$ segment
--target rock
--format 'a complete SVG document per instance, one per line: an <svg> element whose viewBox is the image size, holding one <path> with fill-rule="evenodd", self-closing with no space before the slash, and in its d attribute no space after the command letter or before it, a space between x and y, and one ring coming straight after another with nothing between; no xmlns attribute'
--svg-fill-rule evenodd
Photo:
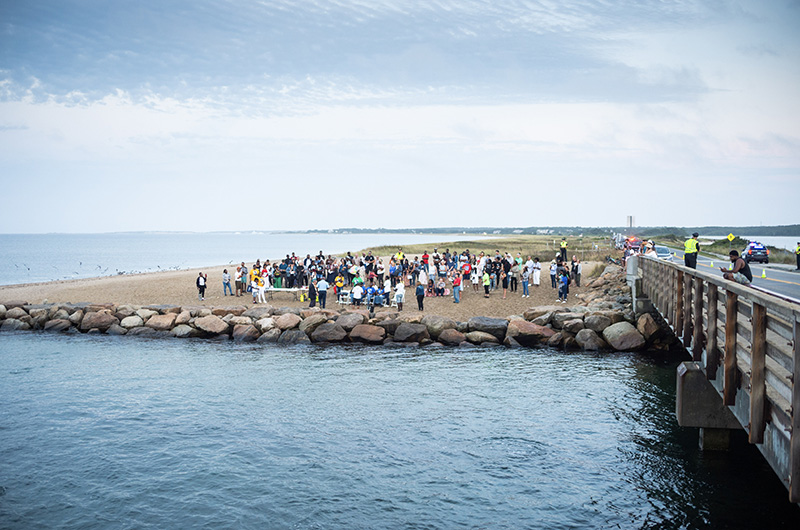
<svg viewBox="0 0 800 530"><path fill-rule="evenodd" d="M142 308L136 311L136 314L141 317L144 321L146 321L151 317L157 314L158 314L157 311Z"/></svg>
<svg viewBox="0 0 800 530"><path fill-rule="evenodd" d="M458 322L457 325L456 330L462 333L466 334L469 330L469 326L468 322Z"/></svg>
<svg viewBox="0 0 800 530"><path fill-rule="evenodd" d="M430 336L425 325L415 323L403 322L396 328L394 335L394 341L399 342L419 342L423 339L430 338Z"/></svg>
<svg viewBox="0 0 800 530"><path fill-rule="evenodd" d="M504 319L494 318L478 316L470 318L468 322L470 332L478 331L491 334L500 342L505 338L506 332L509 322Z"/></svg>
<svg viewBox="0 0 800 530"><path fill-rule="evenodd" d="M135 327L139 327L144 325L144 321L140 316L136 315L132 315L123 319L120 323L121 326L127 329L130 329Z"/></svg>
<svg viewBox="0 0 800 530"><path fill-rule="evenodd" d="M584 318L583 315L576 314L571 312L559 312L553 314L551 321L554 328L558 329L562 329L565 322L571 320L578 318L582 320Z"/></svg>
<svg viewBox="0 0 800 530"><path fill-rule="evenodd" d="M256 327L251 324L236 324L233 329L232 337L234 341L243 342L254 342L259 338L260 334Z"/></svg>
<svg viewBox="0 0 800 530"><path fill-rule="evenodd" d="M527 320L530 321L548 314L549 313L562 312L566 309L562 306L551 305L547 306L540 306L528 309L523 313L523 317ZM544 326L546 324L539 324Z"/></svg>
<svg viewBox="0 0 800 530"><path fill-rule="evenodd" d="M471 331L466 334L465 337L469 342L475 344L494 343L499 344L500 340L494 335L486 332L480 331Z"/></svg>
<svg viewBox="0 0 800 530"><path fill-rule="evenodd" d="M419 343L420 346L428 346L434 344L435 344L433 340L429 338L423 338Z"/></svg>
<svg viewBox="0 0 800 530"><path fill-rule="evenodd" d="M402 322L418 324L422 321L423 315L418 314L405 314L398 317Z"/></svg>
<svg viewBox="0 0 800 530"><path fill-rule="evenodd" d="M375 344L382 343L386 336L386 330L380 326L365 324L359 324L354 327L350 333L350 339L353 341Z"/></svg>
<svg viewBox="0 0 800 530"><path fill-rule="evenodd" d="M229 325L216 316L212 315L208 315L196 319L194 323L196 328L206 333L213 335L223 334L227 333L229 329Z"/></svg>
<svg viewBox="0 0 800 530"><path fill-rule="evenodd" d="M507 330L507 336L512 338L520 344L524 346L530 347L548 340L555 333L552 329L524 320L514 320L509 323Z"/></svg>
<svg viewBox="0 0 800 530"><path fill-rule="evenodd" d="M584 321L579 318L574 318L564 322L562 326L563 330L573 335L584 329Z"/></svg>
<svg viewBox="0 0 800 530"><path fill-rule="evenodd" d="M182 310L177 316L174 323L176 326L181 325L188 324L191 319L191 312L186 310Z"/></svg>
<svg viewBox="0 0 800 530"><path fill-rule="evenodd" d="M618 351L633 351L642 348L645 344L645 340L641 333L629 322L620 322L610 326L603 331L603 337L609 345Z"/></svg>
<svg viewBox="0 0 800 530"><path fill-rule="evenodd" d="M28 330L32 327L29 324L20 320L12 318L6 318L0 327L0 331L15 331Z"/></svg>
<svg viewBox="0 0 800 530"><path fill-rule="evenodd" d="M148 319L145 325L153 329L160 331L169 331L173 326L177 315L173 313L169 313L162 315L160 314L154 315Z"/></svg>
<svg viewBox="0 0 800 530"><path fill-rule="evenodd" d="M104 312L87 312L82 319L80 326L80 331L86 331L95 328L103 332L107 331L112 324L119 324L119 320L111 313L103 311Z"/></svg>
<svg viewBox="0 0 800 530"><path fill-rule="evenodd" d="M298 329L288 329L290 330L283 331L277 340L278 343L285 344L289 344L310 343L308 335Z"/></svg>
<svg viewBox="0 0 800 530"><path fill-rule="evenodd" d="M461 332L454 328L449 328L442 330L438 336L438 340L442 343L449 346L456 346L460 344L466 340L465 334Z"/></svg>
<svg viewBox="0 0 800 530"><path fill-rule="evenodd" d="M47 318L49 313L49 308L28 308L28 314L35 320L43 317Z"/></svg>
<svg viewBox="0 0 800 530"><path fill-rule="evenodd" d="M347 337L347 331L337 322L326 322L317 327L311 334L311 338L312 342L339 342L343 340Z"/></svg>
<svg viewBox="0 0 800 530"><path fill-rule="evenodd" d="M507 335L503 342L505 346L513 348L518 348L522 345L513 338Z"/></svg>
<svg viewBox="0 0 800 530"><path fill-rule="evenodd" d="M355 326L363 324L368 320L363 314L356 312L348 312L348 313L341 315L336 319L336 324L340 325L347 333L354 329Z"/></svg>
<svg viewBox="0 0 800 530"><path fill-rule="evenodd" d="M67 319L69 318L69 314L66 310L62 309L57 309L54 313L50 318L51 320L58 319Z"/></svg>
<svg viewBox="0 0 800 530"><path fill-rule="evenodd" d="M637 319L637 329L643 336L647 342L657 338L661 330L651 314L645 313Z"/></svg>
<svg viewBox="0 0 800 530"><path fill-rule="evenodd" d="M608 317L612 324L624 321L625 320L624 315L622 311L614 310L606 310L594 310L587 314L586 317L593 315L603 316Z"/></svg>
<svg viewBox="0 0 800 530"><path fill-rule="evenodd" d="M574 336L570 335L571 334L564 333L562 341L562 347L566 350L576 350L580 348L580 346L576 340Z"/></svg>
<svg viewBox="0 0 800 530"><path fill-rule="evenodd" d="M17 300L13 300L11 301L7 301L3 303L3 306L8 310L12 309L13 308L21 308L30 304L26 301Z"/></svg>
<svg viewBox="0 0 800 530"><path fill-rule="evenodd" d="M593 313L587 315L584 320L584 325L586 329L592 330L598 333L602 333L603 330L612 324L611 320L608 316L601 314Z"/></svg>
<svg viewBox="0 0 800 530"><path fill-rule="evenodd" d="M211 309L205 308L203 308L196 311L196 316L199 317L212 316L212 314Z"/></svg>
<svg viewBox="0 0 800 530"><path fill-rule="evenodd" d="M69 322L70 321L72 325L77 326L79 325L83 318L84 314L82 310L77 310L71 314L69 318Z"/></svg>
<svg viewBox="0 0 800 530"><path fill-rule="evenodd" d="M275 318L275 326L284 331L298 327L302 320L298 315L291 313L285 313Z"/></svg>
<svg viewBox="0 0 800 530"><path fill-rule="evenodd" d="M11 309L7 310L5 318L14 319L19 319L26 316L29 316L27 312L21 307L12 307Z"/></svg>
<svg viewBox="0 0 800 530"><path fill-rule="evenodd" d="M120 321L126 318L135 314L135 311L139 308L135 308L132 306L128 305L124 305L117 308L115 315Z"/></svg>
<svg viewBox="0 0 800 530"><path fill-rule="evenodd" d="M387 334L394 335L397 329L403 322L398 319L391 319L387 320L384 320L376 324L386 330Z"/></svg>
<svg viewBox="0 0 800 530"><path fill-rule="evenodd" d="M199 337L202 333L198 330L188 325L184 324L179 324L173 328L171 332L174 337L181 338Z"/></svg>
<svg viewBox="0 0 800 530"><path fill-rule="evenodd" d="M174 305L165 304L163 305L149 305L144 307L144 309L152 310L157 312L163 314L173 313L177 315L181 312L181 307Z"/></svg>
<svg viewBox="0 0 800 530"><path fill-rule="evenodd" d="M119 336L126 335L128 331L127 329L117 324L112 324L106 332L106 334Z"/></svg>
<svg viewBox="0 0 800 530"><path fill-rule="evenodd" d="M215 311L221 310L223 315L227 314L231 314L235 316L242 316L248 310L246 306L237 305L235 306L229 306L212 309L212 314L220 315ZM249 317L252 315L245 315Z"/></svg>
<svg viewBox="0 0 800 530"><path fill-rule="evenodd" d="M442 332L447 329L454 329L457 327L457 323L452 319L445 317L434 315L426 315L421 320L421 324L425 325L429 334L433 339L437 340Z"/></svg>
<svg viewBox="0 0 800 530"><path fill-rule="evenodd" d="M249 317L241 316L234 316L232 315L228 322L228 324L233 326L240 325L248 326L253 324L253 320Z"/></svg>
<svg viewBox="0 0 800 530"><path fill-rule="evenodd" d="M259 320L263 318L271 316L274 312L274 307L268 304L251 308L243 312L241 316L246 316L254 319Z"/></svg>
<svg viewBox="0 0 800 530"><path fill-rule="evenodd" d="M461 343L457 346L461 349L472 349L476 348L476 345L468 341L465 341Z"/></svg>
<svg viewBox="0 0 800 530"><path fill-rule="evenodd" d="M564 334L561 332L556 333L547 340L547 345L554 348L560 348L563 341Z"/></svg>
<svg viewBox="0 0 800 530"><path fill-rule="evenodd" d="M597 351L606 348L606 342L592 329L586 328L581 330L576 334L575 339L578 344L583 350L590 351Z"/></svg>
<svg viewBox="0 0 800 530"><path fill-rule="evenodd" d="M0 319L4 319L6 317L7 309L4 305L0 305Z"/></svg>
<svg viewBox="0 0 800 530"><path fill-rule="evenodd" d="M256 327L263 333L273 329L277 329L275 323L274 319L271 317L267 317L259 320L255 323Z"/></svg>
<svg viewBox="0 0 800 530"><path fill-rule="evenodd" d="M281 330L273 326L272 328L265 330L257 340L258 343L267 342L276 342L280 337L282 333Z"/></svg>
<svg viewBox="0 0 800 530"><path fill-rule="evenodd" d="M302 309L299 316L305 320L306 319L318 313L319 313L320 309L317 307L312 308Z"/></svg>
<svg viewBox="0 0 800 530"><path fill-rule="evenodd" d="M299 329L305 333L310 336L316 328L323 324L327 322L328 318L324 315L320 314L314 314L304 319L299 325Z"/></svg>
<svg viewBox="0 0 800 530"><path fill-rule="evenodd" d="M128 336L133 336L154 337L159 336L160 332L157 330L143 326L144 327L140 327L129 329L126 334Z"/></svg>
<svg viewBox="0 0 800 530"><path fill-rule="evenodd" d="M61 332L66 330L70 328L71 324L69 320L65 319L55 319L47 322L44 327L44 331L55 332Z"/></svg>
<svg viewBox="0 0 800 530"><path fill-rule="evenodd" d="M274 309L273 316L281 316L287 314L293 314L299 317L300 315L300 308L286 307L282 307L280 308Z"/></svg>

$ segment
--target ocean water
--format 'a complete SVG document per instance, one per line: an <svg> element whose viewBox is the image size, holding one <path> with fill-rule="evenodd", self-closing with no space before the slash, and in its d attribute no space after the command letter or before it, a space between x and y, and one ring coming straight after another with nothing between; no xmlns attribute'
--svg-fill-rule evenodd
<svg viewBox="0 0 800 530"><path fill-rule="evenodd" d="M727 454L700 453L695 429L679 429L674 418L675 360L655 360L644 354L567 354L550 350L487 350L287 347L81 335L55 336L31 333L5 333L0 341L0 528L75 528L426 528L798 528L800 510L787 502L787 493L755 449L746 444Z"/></svg>
<svg viewBox="0 0 800 530"><path fill-rule="evenodd" d="M115 234L50 234L16 235L0 234L0 285L40 282L163 270L234 264L244 261L249 265L257 260L281 258L293 252L303 256L307 254L316 255L321 249L326 255L364 249L373 246L481 239L475 236L398 234L280 234L258 233L119 233Z"/></svg>

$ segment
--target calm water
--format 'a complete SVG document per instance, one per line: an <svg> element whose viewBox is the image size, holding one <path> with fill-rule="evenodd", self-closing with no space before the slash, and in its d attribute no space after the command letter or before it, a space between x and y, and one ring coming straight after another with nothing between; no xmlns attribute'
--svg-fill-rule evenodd
<svg viewBox="0 0 800 530"><path fill-rule="evenodd" d="M317 253L321 250L327 254L361 250L372 246L481 239L475 236L396 234L276 234L254 233L123 233L119 234L51 234L17 235L0 234L0 285L115 275L121 272L141 272L209 266L246 261L248 265L258 259L272 259L282 257L293 252L303 256Z"/></svg>
<svg viewBox="0 0 800 530"><path fill-rule="evenodd" d="M565 354L552 351L484 350L480 351L262 347L194 341L155 341L97 336L49 336L27 333L0 335L0 528L549 528L797 528L800 512L786 502L786 491L750 446L724 455L702 454L696 449L696 431L677 428L674 418L674 361L654 361L640 355Z"/></svg>

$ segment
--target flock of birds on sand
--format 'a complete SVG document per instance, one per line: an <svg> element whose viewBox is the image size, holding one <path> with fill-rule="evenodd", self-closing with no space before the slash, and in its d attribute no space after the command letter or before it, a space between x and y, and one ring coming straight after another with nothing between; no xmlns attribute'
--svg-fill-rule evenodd
<svg viewBox="0 0 800 530"><path fill-rule="evenodd" d="M116 269L113 274L108 274L110 267L104 267L98 264L91 272L87 271L83 273L74 270L71 275L66 275L59 278L52 278L48 281L54 281L75 279L79 277L105 276L110 275L116 275L137 274L146 272L165 271L174 271L181 270L182 265L178 265L164 268L157 264L156 269L144 270L132 270L128 271ZM25 263L19 264L15 263L14 266L17 270L24 268L30 276L31 271L31 267ZM60 270L55 266L51 264L51 268L56 271ZM79 261L79 269L83 267L83 262Z"/></svg>

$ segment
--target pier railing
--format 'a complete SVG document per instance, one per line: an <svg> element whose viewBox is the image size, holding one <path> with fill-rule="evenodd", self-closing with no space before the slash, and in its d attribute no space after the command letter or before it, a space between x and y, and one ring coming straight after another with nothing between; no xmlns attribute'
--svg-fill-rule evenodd
<svg viewBox="0 0 800 530"><path fill-rule="evenodd" d="M707 378L747 432L750 443L756 444L788 489L791 502L800 502L800 340L800 304L791 303L753 288L722 279L720 272L712 273L690 269L682 265L650 258L637 258L632 266L641 280L640 288L670 325L705 373Z"/></svg>

